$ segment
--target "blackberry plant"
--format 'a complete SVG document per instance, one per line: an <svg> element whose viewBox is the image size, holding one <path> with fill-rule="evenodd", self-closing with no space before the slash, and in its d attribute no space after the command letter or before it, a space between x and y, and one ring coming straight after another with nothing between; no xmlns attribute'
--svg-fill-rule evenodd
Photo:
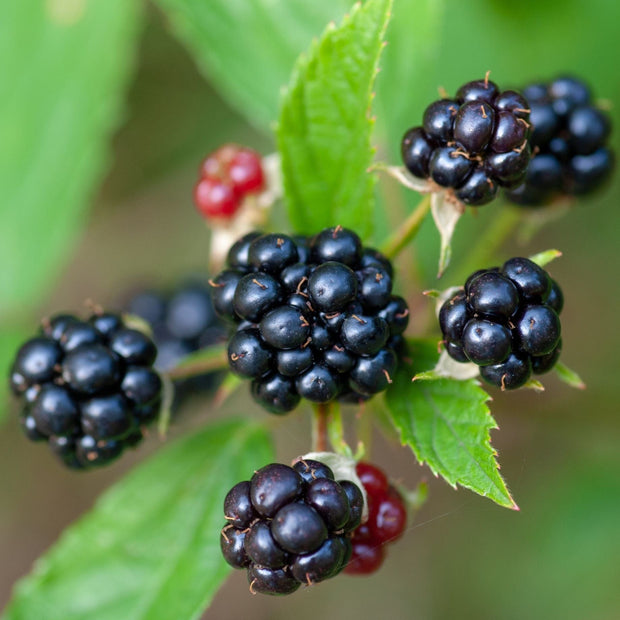
<svg viewBox="0 0 620 620"><path fill-rule="evenodd" d="M497 427L485 383L510 392L493 402L494 409L542 385L536 377L554 374L573 387L586 387L559 359L563 343L570 345L571 312L562 316L564 292L544 267L561 253L551 250L526 258L501 245L506 238L525 232L532 220L495 199L506 196L526 202L538 182L535 201L547 203L561 194L586 195L612 173L611 124L579 79L563 78L520 91L502 90L489 78L459 70L460 89L433 102L424 89L432 32L416 37L417 15L391 21L392 0L366 0L325 31L293 65L294 58L335 14L337 3L287 2L286 15L271 17L272 6L213 0L213 11L198 10L197 1L157 0L180 36L257 127L275 127L275 153L263 157L250 147L227 143L202 160L195 187L185 187L187 209L193 201L205 229L204 271L216 275L165 294L146 292L130 300L129 310L151 325L152 338L125 316L97 311L84 322L72 314L54 315L34 337L12 347L8 382L20 410L13 420L30 440L45 442L65 466L86 470L109 463L142 440L155 419L162 437L183 432L167 413L168 385L193 394L207 375L213 397L202 401L187 436L163 448L115 485L37 565L16 590L6 618L151 617L196 618L202 613L232 569L245 570L250 594L288 594L338 576L370 574L390 565L389 546L410 543L408 527L426 500L426 482L407 490L405 473L371 461L372 424L453 487L463 487L508 509L519 510L501 474L489 432ZM6 28L14 37L28 34L29 61L66 76L66 59L81 54L74 71L84 81L21 99L30 71L10 75L14 90L0 102L12 112L42 98L50 128L35 114L8 130L6 144L17 152L0 164L32 162L33 170L8 169L0 183L21 182L3 192L11 214L0 230L16 230L0 249L26 250L1 278L2 317L21 317L63 252L71 218L97 175L94 154L116 109L97 85L107 83L137 24L131 2L112 1L73 7L47 2L32 24ZM459 217L495 200L450 271L451 241ZM424 295L434 231L423 226L430 212L440 232L439 289L425 292L438 303L438 321L425 321L433 308ZM408 216L399 206L394 180L423 196ZM276 427L311 451L299 457L294 441L280 442L281 456L273 453L272 431ZM477 42L502 72L495 31ZM134 227L132 253L153 241L141 227ZM432 73L434 83L456 70L452 47L449 67ZM423 113L421 124L403 133L417 104ZM244 379L249 380L252 402L235 393ZM403 166L376 161L375 143L385 159L401 158ZM377 90L379 130L374 136L373 97ZM376 193L377 170L391 174ZM11 15L38 10L22 2ZM396 52L381 58L387 36ZM409 84L388 85L407 72ZM374 81L382 62L384 81ZM274 105L292 67L292 77ZM575 299L566 284L568 306Z"/></svg>

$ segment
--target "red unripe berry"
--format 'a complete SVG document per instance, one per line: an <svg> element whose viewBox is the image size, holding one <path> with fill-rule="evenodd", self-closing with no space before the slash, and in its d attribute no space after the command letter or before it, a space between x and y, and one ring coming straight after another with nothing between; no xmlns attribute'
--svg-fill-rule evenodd
<svg viewBox="0 0 620 620"><path fill-rule="evenodd" d="M351 558L344 571L348 575L364 575L372 573L379 569L383 562L384 558L384 548L378 545L374 546L370 543L364 542L356 542L355 539L352 543L352 553Z"/></svg>
<svg viewBox="0 0 620 620"><path fill-rule="evenodd" d="M238 151L240 147L234 144L225 144L207 156L203 161L200 168L200 177L217 177L225 179L228 173L230 163Z"/></svg>
<svg viewBox="0 0 620 620"><path fill-rule="evenodd" d="M265 180L260 157L256 152L249 149L240 149L234 155L230 161L228 168L228 177L238 193L242 194L259 192L264 188Z"/></svg>
<svg viewBox="0 0 620 620"><path fill-rule="evenodd" d="M234 189L231 185L217 178L207 177L199 180L194 189L194 201L197 209L205 218L218 218L227 219L233 216L240 206L240 202Z"/></svg>
<svg viewBox="0 0 620 620"><path fill-rule="evenodd" d="M401 496L395 488L390 487L387 494L382 497L375 499L369 520L369 526L371 531L374 535L374 542L379 543L384 543L393 541L402 535L406 527L407 519L406 507Z"/></svg>
<svg viewBox="0 0 620 620"><path fill-rule="evenodd" d="M371 464L366 462L359 462L356 466L356 472L366 491L370 503L372 497L384 495L387 493L389 485L387 478L383 472L378 468Z"/></svg>

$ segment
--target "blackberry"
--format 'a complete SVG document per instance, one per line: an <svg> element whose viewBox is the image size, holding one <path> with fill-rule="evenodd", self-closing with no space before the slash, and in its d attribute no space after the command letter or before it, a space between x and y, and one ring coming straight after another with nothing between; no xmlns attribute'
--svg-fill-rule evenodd
<svg viewBox="0 0 620 620"><path fill-rule="evenodd" d="M169 291L143 290L133 295L125 304L126 311L143 319L150 324L153 334L153 340L157 347L157 355L154 366L157 371L164 372L173 368L182 359L190 354L222 341L225 337L225 328L215 312L228 311L233 313L232 302L235 288L241 276L236 272L223 272L211 287L205 279L195 276L186 278L178 285ZM173 409L177 409L190 394L213 392L217 377L213 372L181 380L175 380Z"/></svg>
<svg viewBox="0 0 620 620"><path fill-rule="evenodd" d="M289 554L281 548L272 535L272 529L267 521L256 520L249 528L245 536L244 547L247 555L251 562L264 567L271 568L281 568L290 563L290 558Z"/></svg>
<svg viewBox="0 0 620 620"><path fill-rule="evenodd" d="M251 591L269 594L290 594L302 584L311 585L335 576L348 564L352 551L348 533L358 527L361 519L364 501L362 491L351 481L335 481L333 471L325 464L312 460L299 460L292 467L274 462L258 470L250 480L238 483L228 493L224 501L224 514L227 522L221 532L221 547L224 558L233 568L246 568Z"/></svg>
<svg viewBox="0 0 620 620"><path fill-rule="evenodd" d="M235 327L229 342L229 364L232 372L252 380L251 392L254 399L271 413L282 414L296 407L301 398L321 404L338 398L342 402L359 402L386 388L403 348L401 336L409 323L409 312L406 300L393 294L393 269L389 260L374 248L364 248L356 233L338 226L323 230L311 238L278 234L250 233L235 243L228 253L227 264L223 272L210 281L215 312Z"/></svg>
<svg viewBox="0 0 620 620"><path fill-rule="evenodd" d="M560 288L544 269L527 258L515 257L505 262L501 268L482 269L470 275L464 287L443 303L439 312L439 323L447 355L459 362L473 362L480 366L480 375L487 382L504 390L515 389L526 384L532 373L541 374L550 370L558 360L561 348L561 328L559 316L563 306L563 296Z"/></svg>
<svg viewBox="0 0 620 620"><path fill-rule="evenodd" d="M572 77L560 77L548 83L528 85L523 91L529 102L532 129L530 143L535 154L521 184L506 193L507 199L516 204L526 206L544 206L563 196L577 196L590 193L598 189L609 177L614 165L614 154L607 146L611 128L611 119L606 112L596 107L591 98L590 90L584 82Z"/></svg>
<svg viewBox="0 0 620 620"><path fill-rule="evenodd" d="M351 575L362 574L369 574L378 570L385 558L385 545L394 541L402 535L405 529L407 521L407 513L405 503L401 495L394 487L390 485L384 472L374 465L364 462L359 462L356 467L357 472L366 492L368 503L368 520L354 530L351 540L352 548L352 554L344 572Z"/></svg>
<svg viewBox="0 0 620 620"><path fill-rule="evenodd" d="M266 376L266 377L254 380L251 386L251 394L255 401L260 404L268 411L275 414L284 414L295 408L299 404L301 397L297 391L294 383L291 379L276 372Z"/></svg>
<svg viewBox="0 0 620 620"><path fill-rule="evenodd" d="M69 314L58 315L44 322L40 335L28 340L17 352L10 374L10 383L13 390L22 400L24 407L19 421L26 436L33 441L46 441L52 451L68 468L81 469L104 465L116 459L126 447L136 445L142 438L141 425L153 421L161 404L162 380L152 366L156 353L155 345L148 336L127 327L120 315L102 312L93 314L86 322Z"/></svg>
<svg viewBox="0 0 620 620"><path fill-rule="evenodd" d="M460 87L454 99L444 99L431 103L424 112L422 126L409 129L401 141L401 156L406 169L416 177L432 179L437 185L449 189L460 202L477 207L492 202L500 186L514 188L523 180L531 155L529 143L530 126L529 121L529 104L523 96L514 91L500 91L496 84L487 78L473 81Z"/></svg>

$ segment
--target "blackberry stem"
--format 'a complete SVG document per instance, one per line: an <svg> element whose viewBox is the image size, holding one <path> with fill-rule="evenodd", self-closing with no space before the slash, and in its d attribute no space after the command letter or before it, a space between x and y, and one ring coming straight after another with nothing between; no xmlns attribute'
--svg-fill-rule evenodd
<svg viewBox="0 0 620 620"><path fill-rule="evenodd" d="M316 452L323 452L327 451L328 445L328 421L330 410L329 404L317 404L314 409L313 416L312 439L312 449Z"/></svg>
<svg viewBox="0 0 620 620"><path fill-rule="evenodd" d="M220 370L224 370L228 368L228 360L226 345L222 344L209 347L192 354L183 359L178 365L164 374L171 379L182 379Z"/></svg>
<svg viewBox="0 0 620 620"><path fill-rule="evenodd" d="M431 200L431 194L426 194L420 201L415 209L395 232L388 239L383 245L381 249L382 253L389 259L393 259L403 250L405 246L415 238L426 216L430 210Z"/></svg>
<svg viewBox="0 0 620 620"><path fill-rule="evenodd" d="M454 277L455 281L459 282L464 281L470 274L478 269L488 266L494 261L497 252L513 234L515 228L521 220L521 215L518 209L504 206L500 213L494 217L489 225L475 245L475 250L469 252L467 260L462 262L459 271Z"/></svg>
<svg viewBox="0 0 620 620"><path fill-rule="evenodd" d="M339 404L332 403L327 422L327 427L330 443L333 450L337 453L353 459L353 452L345 440L344 435L344 429L342 419L341 410Z"/></svg>

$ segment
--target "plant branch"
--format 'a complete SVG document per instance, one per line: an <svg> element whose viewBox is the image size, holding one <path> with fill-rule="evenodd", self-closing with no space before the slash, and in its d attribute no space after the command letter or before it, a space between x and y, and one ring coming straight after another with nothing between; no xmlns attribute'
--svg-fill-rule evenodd
<svg viewBox="0 0 620 620"><path fill-rule="evenodd" d="M167 377L174 380L188 378L199 375L220 370L226 370L228 366L227 350L225 344L220 344L197 352L185 358L175 367L166 373Z"/></svg>
<svg viewBox="0 0 620 620"><path fill-rule="evenodd" d="M475 245L475 249L467 255L467 259L461 262L461 266L455 277L455 281L460 282L465 280L470 274L478 269L488 266L489 262L493 261L498 250L513 233L516 227L521 220L521 214L518 208L508 207L505 206L491 222Z"/></svg>
<svg viewBox="0 0 620 620"><path fill-rule="evenodd" d="M328 419L330 411L330 408L328 404L319 404L314 407L313 416L312 443L313 451L318 452L323 452L327 451L328 443Z"/></svg>
<svg viewBox="0 0 620 620"><path fill-rule="evenodd" d="M427 194L422 199L414 210L403 223L385 243L382 247L381 251L387 257L391 259L395 257L403 250L405 246L415 238L426 216L430 210L431 200L431 194Z"/></svg>

